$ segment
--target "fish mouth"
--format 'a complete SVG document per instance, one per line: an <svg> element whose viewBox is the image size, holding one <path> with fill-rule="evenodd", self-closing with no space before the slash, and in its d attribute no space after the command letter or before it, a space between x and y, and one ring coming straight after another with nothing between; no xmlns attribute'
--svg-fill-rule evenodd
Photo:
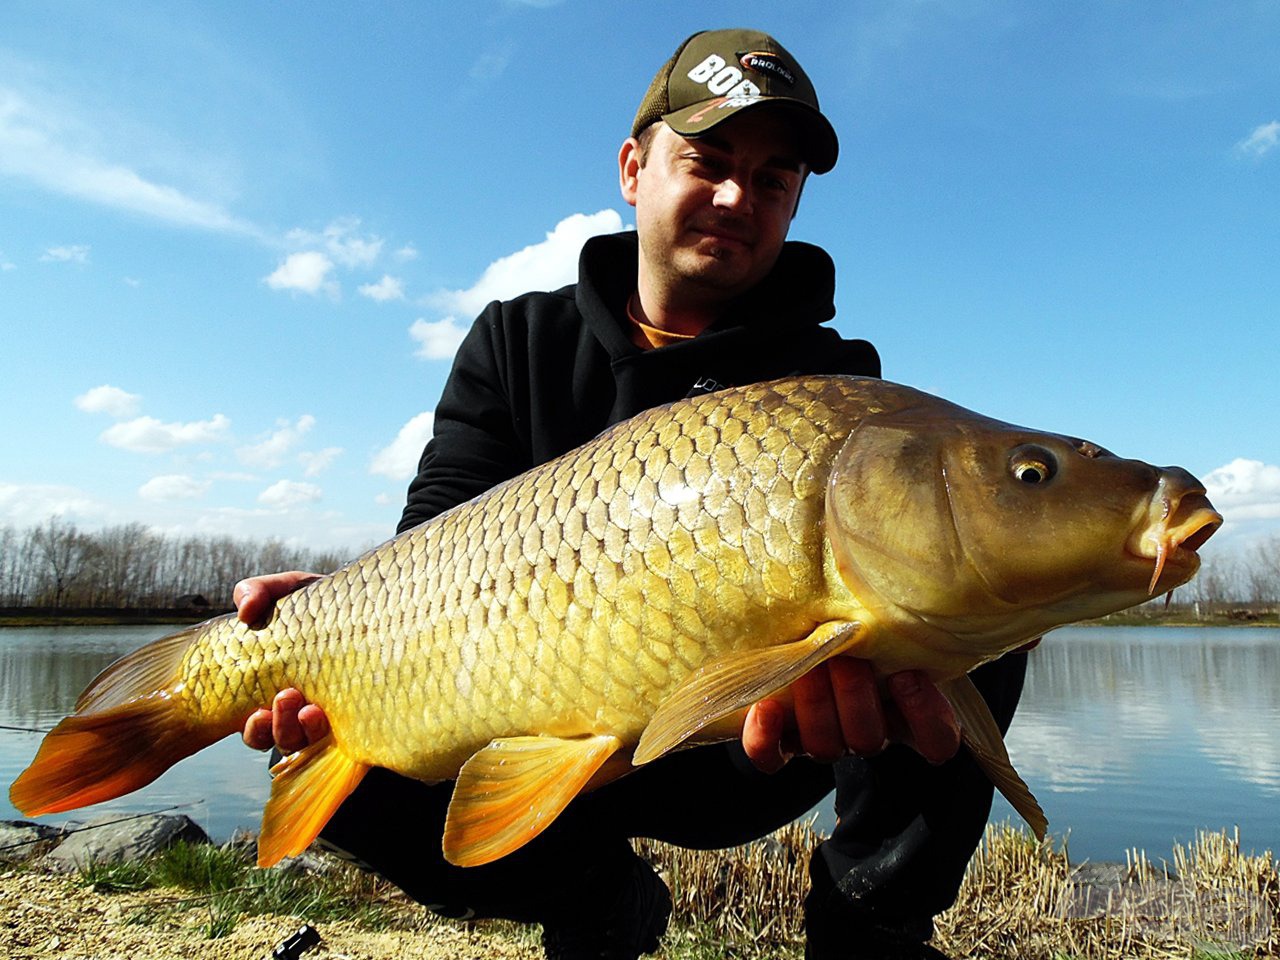
<svg viewBox="0 0 1280 960"><path fill-rule="evenodd" d="M1198 567L1199 558L1196 552L1222 525L1223 517L1212 506L1203 487L1189 474L1177 468L1162 471L1155 491L1138 526L1126 546L1130 553L1145 560L1154 560L1154 567L1147 592L1154 597L1161 577L1167 572L1176 572L1178 579L1169 589L1188 580Z"/></svg>

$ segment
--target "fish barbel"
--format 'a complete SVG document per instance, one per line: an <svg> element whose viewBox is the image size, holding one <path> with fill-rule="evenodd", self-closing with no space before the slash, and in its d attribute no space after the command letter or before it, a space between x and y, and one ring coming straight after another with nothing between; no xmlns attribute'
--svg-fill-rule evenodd
<svg viewBox="0 0 1280 960"><path fill-rule="evenodd" d="M1059 625L1128 607L1189 580L1199 564L1195 551L1222 522L1188 472L1119 458L1091 443L1000 423L905 386L864 378L811 376L731 389L649 410L573 450L407 532L279 601L268 623L251 628L228 614L156 641L110 665L88 688L10 788L11 801L30 816L107 800L143 786L180 759L240 729L248 715L286 687L296 687L329 716L331 734L277 764L259 842L259 863L266 866L306 848L371 765L430 782L456 780L443 840L446 857L460 866L490 862L518 848L547 826L577 794L690 742L736 735L746 708L838 653L867 658L882 676L907 668L925 670L954 705L967 748L1040 836L1045 816L1010 764L999 731L966 673Z"/></svg>

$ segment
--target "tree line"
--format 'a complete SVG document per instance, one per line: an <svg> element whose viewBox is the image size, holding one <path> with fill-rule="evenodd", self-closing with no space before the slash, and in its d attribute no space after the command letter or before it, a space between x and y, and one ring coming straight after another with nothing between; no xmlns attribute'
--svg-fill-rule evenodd
<svg viewBox="0 0 1280 960"><path fill-rule="evenodd" d="M227 606L235 583L248 575L295 569L328 573L354 556L291 547L278 540L255 541L221 536L167 536L136 522L84 532L68 521L55 517L40 525L23 530L0 526L0 607L83 608L167 608L190 605L197 596L213 606ZM1212 610L1243 606L1256 611L1275 611L1280 605L1280 536L1273 536L1237 553L1215 553L1206 558L1198 577L1175 592L1172 605Z"/></svg>
<svg viewBox="0 0 1280 960"><path fill-rule="evenodd" d="M1258 612L1276 612L1280 607L1280 536L1274 535L1231 553L1214 553L1205 559L1196 578L1176 592L1175 600L1185 604L1197 603L1214 608L1245 607Z"/></svg>
<svg viewBox="0 0 1280 960"><path fill-rule="evenodd" d="M260 542L223 536L171 536L155 532L138 522L82 532L75 524L55 517L42 524L21 530L8 526L0 527L0 608L104 608L109 609L168 608L203 605L228 608L235 583L248 575L295 569L330 573L352 557L291 547L275 539Z"/></svg>

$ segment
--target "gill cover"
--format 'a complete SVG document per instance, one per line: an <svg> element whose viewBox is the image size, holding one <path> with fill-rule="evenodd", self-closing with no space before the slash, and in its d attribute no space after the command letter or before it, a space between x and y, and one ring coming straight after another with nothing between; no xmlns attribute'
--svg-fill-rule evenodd
<svg viewBox="0 0 1280 960"><path fill-rule="evenodd" d="M832 469L827 509L833 549L842 575L853 592L943 634L967 637L978 663L1061 623L1101 614L1142 601L1149 588L1153 564L1125 547L1146 517L1163 471L1139 461L1120 459L1092 443L1004 424L922 393L911 407L867 416L851 434Z"/></svg>

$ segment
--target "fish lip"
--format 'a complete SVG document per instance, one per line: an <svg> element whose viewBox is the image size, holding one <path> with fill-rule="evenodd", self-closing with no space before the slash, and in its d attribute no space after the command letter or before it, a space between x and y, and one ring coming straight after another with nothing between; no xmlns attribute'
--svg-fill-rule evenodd
<svg viewBox="0 0 1280 960"><path fill-rule="evenodd" d="M1210 503L1203 488L1196 484L1186 485L1175 475L1164 473L1161 477L1156 489L1126 545L1128 553L1145 563L1154 561L1154 567L1147 591L1154 596L1159 582L1172 572L1178 572L1178 583L1186 582L1199 566L1197 550L1222 526L1223 517Z"/></svg>

